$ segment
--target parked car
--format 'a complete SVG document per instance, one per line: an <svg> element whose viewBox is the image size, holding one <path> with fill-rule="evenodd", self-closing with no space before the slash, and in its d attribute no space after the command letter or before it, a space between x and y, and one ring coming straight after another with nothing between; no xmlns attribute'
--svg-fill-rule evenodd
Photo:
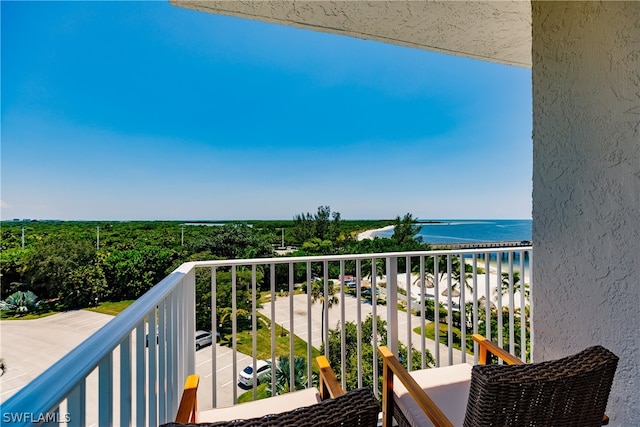
<svg viewBox="0 0 640 427"><path fill-rule="evenodd" d="M364 288L361 292L361 296L369 296L369 298L372 294L372 289L368 287L366 288ZM378 288L376 288L376 296L379 296L380 294L380 289Z"/></svg>
<svg viewBox="0 0 640 427"><path fill-rule="evenodd" d="M257 360L256 363L256 377L259 383L264 380L268 378L271 373L271 361ZM253 385L253 368L252 364L247 366L239 373L238 380L239 385L243 385L249 387Z"/></svg>
<svg viewBox="0 0 640 427"><path fill-rule="evenodd" d="M203 347L212 344L212 333L208 331L198 330L195 334L195 342L196 350L198 350Z"/></svg>

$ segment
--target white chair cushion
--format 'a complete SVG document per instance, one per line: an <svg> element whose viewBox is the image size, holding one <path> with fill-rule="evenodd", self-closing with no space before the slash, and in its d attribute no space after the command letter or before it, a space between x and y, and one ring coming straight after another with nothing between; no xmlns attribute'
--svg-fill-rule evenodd
<svg viewBox="0 0 640 427"><path fill-rule="evenodd" d="M197 418L197 423L207 422L230 421L238 419L248 419L286 412L302 407L309 406L320 402L320 398L318 390L314 388L310 388L285 394L229 407L219 408L199 412Z"/></svg>
<svg viewBox="0 0 640 427"><path fill-rule="evenodd" d="M413 371L409 373L414 379L455 426L463 426L469 392L472 366L465 363L450 366ZM394 378L393 386L394 392L394 397L405 417L413 427L433 426L433 424L411 396L399 379Z"/></svg>

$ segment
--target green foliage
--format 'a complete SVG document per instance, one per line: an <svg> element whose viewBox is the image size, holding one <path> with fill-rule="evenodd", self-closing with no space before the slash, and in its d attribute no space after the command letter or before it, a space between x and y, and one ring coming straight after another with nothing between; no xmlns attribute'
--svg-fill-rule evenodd
<svg viewBox="0 0 640 427"><path fill-rule="evenodd" d="M0 302L0 310L14 313L21 316L33 311L37 311L40 307L41 303L33 292L29 291L25 292L17 291L9 296L4 300Z"/></svg>
<svg viewBox="0 0 640 427"><path fill-rule="evenodd" d="M152 245L145 245L138 248L133 248L125 250L115 250L107 253L103 262L105 280L110 284L108 298L115 301L132 299L136 299L161 280L172 271L179 256L175 250Z"/></svg>
<svg viewBox="0 0 640 427"><path fill-rule="evenodd" d="M232 271L216 271L216 314L219 332L223 335L232 333L232 299L233 295L232 284ZM251 297L251 289L252 271L239 268L236 272L236 300L237 327L240 331L250 328L249 316L252 308ZM198 329L211 330L211 311L211 278L210 271L202 270L196 273L196 325ZM262 273L256 272L257 282L262 281Z"/></svg>
<svg viewBox="0 0 640 427"><path fill-rule="evenodd" d="M382 377L378 377L378 384L373 384L373 362L378 363L378 373L382 373L382 360L377 354L377 350L372 345L374 335L373 318L370 314L362 324L362 331L360 339L361 355L361 370L358 369L358 337L356 324L352 322L346 322L344 326L346 343L345 348L346 369L343 374L341 364L342 344L342 331L340 325L329 332L328 352L330 363L339 380L344 374L347 390L358 388L358 372L362 374L362 385L366 387L382 389ZM410 352L405 345L399 342L399 360L406 369L408 354L412 359L412 367L421 366L422 360L421 352L412 348ZM377 316L377 332L376 337L378 345L384 345L387 340L386 322ZM425 353L426 367L432 367L435 362L430 352ZM321 352L325 351L323 346Z"/></svg>
<svg viewBox="0 0 640 427"><path fill-rule="evenodd" d="M416 224L416 218L413 218L412 214L408 213L401 218L400 216L396 217L394 224L394 230L393 234L391 238L400 244L408 242L415 241L421 242L421 238L416 239L416 236L422 227Z"/></svg>
<svg viewBox="0 0 640 427"><path fill-rule="evenodd" d="M344 221L338 212L332 212L328 206L320 206L315 214L300 214L294 220L258 221L218 221L217 226L199 225L183 225L179 222L163 221L133 221L129 222L81 221L2 222L0 246L0 272L2 280L0 299L18 291L31 291L58 309L78 308L98 305L106 301L130 300L138 298L184 261L228 258L273 257L272 244L280 246L283 232L287 244L300 243L300 251L294 255L319 255L339 253L368 253L424 249L428 247L414 240L375 239L356 242L353 236L356 232L393 224L391 220L366 220ZM294 278L289 277L288 265L276 265L276 290L288 290L290 280L299 283L306 280L305 264L301 263L294 266ZM270 265L259 268L258 287L262 290L269 290L272 284L262 278L270 276ZM199 325L206 325L210 316L203 301L199 301ZM340 271L338 263L329 263L329 277L338 277ZM315 276L323 276L322 263L314 263L311 270ZM346 274L355 274L355 262L345 262ZM239 294L238 307L247 311L244 294ZM199 297L205 297L207 284L199 283ZM384 262L379 262L376 273L384 274ZM365 260L362 272L371 271ZM222 295L230 294L223 284ZM221 303L230 303L225 295ZM24 249L21 243L24 228Z"/></svg>
<svg viewBox="0 0 640 427"><path fill-rule="evenodd" d="M307 363L305 358L297 356L294 356L294 381L291 385L290 370L290 359L288 355L283 355L277 359L277 361L273 367L275 375L275 387L276 395L284 394L289 392L306 388L308 379L307 374ZM270 394L271 396L272 388L271 384L272 378L270 375L266 381L267 385L266 388L268 397Z"/></svg>
<svg viewBox="0 0 640 427"><path fill-rule="evenodd" d="M294 223L292 231L292 238L296 244L301 245L314 238L320 241L336 242L340 234L340 228L341 217L339 212L332 212L329 206L319 206L316 214L306 213L302 213L294 217Z"/></svg>

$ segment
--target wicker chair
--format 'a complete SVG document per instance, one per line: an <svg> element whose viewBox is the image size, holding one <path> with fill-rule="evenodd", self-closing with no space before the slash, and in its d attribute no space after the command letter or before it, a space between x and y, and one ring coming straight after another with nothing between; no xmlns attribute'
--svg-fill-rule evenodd
<svg viewBox="0 0 640 427"><path fill-rule="evenodd" d="M575 355L552 361L530 364L526 364L481 336L474 335L474 340L480 344L479 364L468 370L470 374L468 379L457 380L455 384L448 386L441 384L420 385L416 378L439 377L438 371L452 367L438 368L407 373L390 351L385 346L378 349L384 360L383 415L383 426L391 426L394 417L399 426L451 426L456 425L475 426L596 426L607 424L609 420L604 413L618 360L614 354L600 346L591 347ZM419 421L405 404L407 396L423 418ZM502 359L506 364L486 364L490 354ZM447 393L447 387L457 388L458 395ZM397 388L408 391L405 395L399 397ZM401 385L394 386L394 376L400 380Z"/></svg>
<svg viewBox="0 0 640 427"><path fill-rule="evenodd" d="M316 357L320 370L320 378L319 395L322 400L318 403L284 412L247 419L199 423L195 424L197 413L194 386L197 391L197 382L187 379L183 396L175 423L167 423L162 427L201 427L205 426L216 427L255 427L262 426L267 427L284 426L316 427L333 426L375 427L378 423L380 408L377 400L370 389L362 388L345 393L340 386L325 356ZM252 414L252 403L241 404L247 416ZM270 398L260 402L264 402L274 398ZM283 395L275 398L287 397Z"/></svg>

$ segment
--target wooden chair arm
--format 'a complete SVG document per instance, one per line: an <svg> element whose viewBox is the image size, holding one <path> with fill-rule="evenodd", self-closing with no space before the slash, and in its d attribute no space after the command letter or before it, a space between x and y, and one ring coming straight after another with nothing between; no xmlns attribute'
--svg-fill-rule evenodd
<svg viewBox="0 0 640 427"><path fill-rule="evenodd" d="M344 395L345 393L337 379L332 369L328 360L325 356L318 356L316 359L319 367L320 377L319 386L321 399L324 400Z"/></svg>
<svg viewBox="0 0 640 427"><path fill-rule="evenodd" d="M479 364L487 364L488 354L489 352L501 359L506 363L510 365L520 365L525 363L515 356L511 354L483 336L479 334L473 334L472 339L479 344Z"/></svg>
<svg viewBox="0 0 640 427"><path fill-rule="evenodd" d="M429 418L436 427L453 427L453 425L441 410L409 374L400 363L390 350L385 346L378 347L378 352L383 359L383 396L382 400L383 418L383 427L391 427L393 420L393 381L395 376L399 379L423 411Z"/></svg>
<svg viewBox="0 0 640 427"><path fill-rule="evenodd" d="M197 390L199 382L199 375L194 374L187 377L176 417L176 423L197 423Z"/></svg>

